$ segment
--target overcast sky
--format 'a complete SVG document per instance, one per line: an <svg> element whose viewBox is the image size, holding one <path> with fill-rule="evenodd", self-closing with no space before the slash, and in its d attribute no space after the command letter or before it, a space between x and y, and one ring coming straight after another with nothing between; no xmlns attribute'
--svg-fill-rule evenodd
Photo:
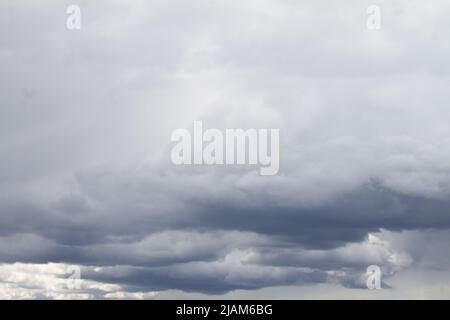
<svg viewBox="0 0 450 320"><path fill-rule="evenodd" d="M360 298L450 298L450 41L450 2L446 0L348 1L247 0L243 1L209 0L130 0L61 1L1 0L0 5L0 298ZM201 120L206 128L280 128L280 170L277 176L259 176L259 168L224 166L176 166L170 162L171 132L178 128L192 128L194 120ZM365 274L367 266L375 264L382 268L382 290L367 290ZM81 7L81 30L66 29L66 8L73 3ZM81 266L81 289L67 290L65 270L68 265ZM366 29L367 7L373 3L381 7L381 30Z"/></svg>

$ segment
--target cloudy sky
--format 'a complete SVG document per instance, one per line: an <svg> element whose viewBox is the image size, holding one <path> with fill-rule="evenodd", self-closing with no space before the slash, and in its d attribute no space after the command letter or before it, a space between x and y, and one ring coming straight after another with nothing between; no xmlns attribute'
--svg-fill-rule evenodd
<svg viewBox="0 0 450 320"><path fill-rule="evenodd" d="M450 41L450 3L446 0L360 0L338 1L251 0L239 1L213 0L95 0L0 0L0 298L153 299L178 298L331 298L393 299L450 298ZM190 128L196 119L209 128L280 128L280 170L277 176L260 176L259 168L244 166L176 166L170 161L171 133L178 128ZM366 267L375 264L382 268L382 290L366 289ZM66 8L73 3L81 7L81 30L66 29ZM381 30L369 30L366 26L368 5L381 7ZM81 267L81 287L75 290L67 288L67 266Z"/></svg>

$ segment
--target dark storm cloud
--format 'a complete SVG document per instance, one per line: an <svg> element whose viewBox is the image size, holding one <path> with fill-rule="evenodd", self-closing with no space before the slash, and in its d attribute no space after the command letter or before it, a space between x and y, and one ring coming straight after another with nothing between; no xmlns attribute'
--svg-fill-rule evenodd
<svg viewBox="0 0 450 320"><path fill-rule="evenodd" d="M375 185L368 185L343 196L327 205L313 208L286 208L282 207L250 208L237 208L232 205L215 206L206 204L198 209L202 214L196 215L199 224L207 227L222 228L234 230L250 231L280 237L298 244L310 247L331 247L340 245L346 242L353 242L360 241L367 233L377 231L382 228L395 231L426 228L445 229L450 228L450 217L448 213L450 209L450 201L398 194Z"/></svg>
<svg viewBox="0 0 450 320"><path fill-rule="evenodd" d="M340 251L348 244L363 242L367 235L384 229L393 231L449 228L450 220L447 215L449 204L447 200L421 198L398 194L387 190L375 183L367 185L326 205L306 208L278 207L264 208L246 207L239 209L229 201L231 205L207 205L200 201L190 201L190 197L177 195L185 201L183 215L166 209L167 219L152 218L151 211L135 211L133 206L126 207L130 199L142 198L137 194L119 198L113 206L89 214L91 220L85 218L81 212L74 214L59 202L55 210L61 210L59 223L46 225L45 220L39 219L39 212L35 211L35 221L28 220L23 230L32 233L33 237L15 238L14 254L1 247L3 262L25 261L37 263L47 261L101 266L124 265L135 266L119 268L118 275L113 267L85 274L86 279L124 284L129 291L176 289L214 293L221 293L234 289L254 289L268 286L319 283L332 279L348 286L360 287L359 274L368 265L374 263L386 264L389 269L388 254L383 258L366 256L367 252L354 250L352 254ZM227 262L227 258L235 252L250 252L237 266ZM240 280L228 281L233 265L241 276ZM347 270L344 276L334 276L326 273L338 269ZM33 253L26 249L30 240L37 246ZM153 191L139 188L139 192L150 195ZM266 280L266 276L273 272L280 275ZM143 200L140 205L146 204L151 208L151 200ZM356 253L358 258L347 258ZM14 230L12 225L4 230Z"/></svg>
<svg viewBox="0 0 450 320"><path fill-rule="evenodd" d="M97 209L83 207L75 214L58 204L51 210L29 206L17 207L4 207L5 211L2 215L2 234L27 233L35 233L64 245L82 245L101 243L111 236L122 237L126 240L132 241L162 230L235 230L255 233L277 238L282 241L296 245L313 248L332 248L350 242L359 242L370 232L375 232L381 229L396 231L418 229L445 229L450 227L449 204L447 199L429 198L400 194L388 190L376 184L368 184L354 191L339 197L334 201L320 206L295 208L268 204L265 208L258 205L241 205L233 203L233 199L225 199L211 203L209 199L199 200L191 199L191 195L174 194L168 193L162 199L154 194L159 191L142 187L110 203L108 199L103 199L106 203L97 204ZM171 204L175 208L154 206L155 198ZM142 199L140 203L134 202L138 198ZM84 196L89 199L88 193ZM267 198L260 201L266 202Z"/></svg>
<svg viewBox="0 0 450 320"><path fill-rule="evenodd" d="M327 281L327 275L324 271L306 270L291 268L261 267L256 265L252 266L251 265L237 269L235 274L231 270L235 269L234 265L225 263L221 264L212 262L214 263L198 263L182 264L175 266L163 268L142 268L116 267L106 268L99 271L85 270L86 278L102 282L125 284L126 289L132 291L157 291L171 289L176 289L183 290L188 292L193 291L216 294L224 293L228 291L239 289L256 289L269 286L280 285L303 285L313 283L319 283Z"/></svg>

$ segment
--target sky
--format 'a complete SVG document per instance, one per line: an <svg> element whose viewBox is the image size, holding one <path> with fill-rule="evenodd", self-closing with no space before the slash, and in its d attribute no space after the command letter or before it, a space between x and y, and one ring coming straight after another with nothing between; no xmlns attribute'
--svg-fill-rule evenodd
<svg viewBox="0 0 450 320"><path fill-rule="evenodd" d="M450 3L445 0L369 0L328 1L258 0L230 1L222 0L95 0L0 0L0 299L450 299L450 113L450 19ZM206 128L278 128L280 133L280 169L276 176L260 176L259 167L212 165L177 166L171 162L171 133L178 128L192 128L194 121L202 121ZM381 267L382 289L369 291L366 286L366 268L372 264ZM67 30L67 6L78 5L81 10L81 30ZM380 6L381 28L373 31L366 26L369 5ZM80 267L80 288L67 288L67 267Z"/></svg>

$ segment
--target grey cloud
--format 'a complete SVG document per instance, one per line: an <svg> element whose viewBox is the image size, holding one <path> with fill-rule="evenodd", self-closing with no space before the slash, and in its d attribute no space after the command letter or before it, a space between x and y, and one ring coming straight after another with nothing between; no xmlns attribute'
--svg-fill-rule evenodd
<svg viewBox="0 0 450 320"><path fill-rule="evenodd" d="M444 245L450 224L449 207L450 184L448 107L449 91L448 2L441 0L428 4L418 1L381 2L384 26L378 33L365 29L367 1L349 1L344 4L325 1L249 1L237 3L226 1L82 1L82 31L68 32L64 24L67 1L41 1L39 5L22 0L0 4L0 262L8 264L16 262L37 263L56 262L82 264L86 277L106 283L119 284L130 292L176 289L216 294L239 289L256 290L264 287L334 283L361 288L365 266L374 263L381 265L388 278L410 266L448 270L448 251ZM281 128L280 175L269 178L260 177L253 167L176 167L169 162L171 131L200 119L209 128ZM382 242L366 244L374 233ZM434 248L423 245L429 239Z"/></svg>

